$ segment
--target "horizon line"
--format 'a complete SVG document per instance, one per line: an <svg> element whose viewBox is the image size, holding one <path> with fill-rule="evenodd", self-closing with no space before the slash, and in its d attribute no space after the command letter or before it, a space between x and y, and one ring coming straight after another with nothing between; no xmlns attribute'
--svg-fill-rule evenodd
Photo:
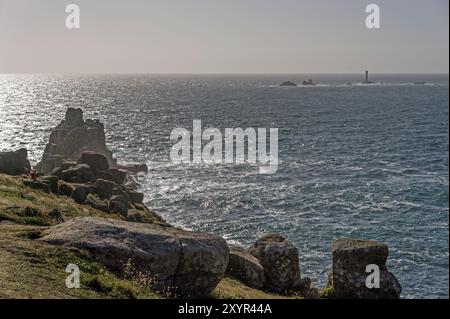
<svg viewBox="0 0 450 319"><path fill-rule="evenodd" d="M0 72L0 75L357 75L364 74L365 70L358 72L333 72L329 73L321 72L287 72L283 73L269 72L250 72L246 73L232 72L217 72L219 73L211 72L183 72L179 73L173 72L106 72L50 72L46 73L36 72ZM449 76L449 72L369 72L370 74L375 75L445 75Z"/></svg>

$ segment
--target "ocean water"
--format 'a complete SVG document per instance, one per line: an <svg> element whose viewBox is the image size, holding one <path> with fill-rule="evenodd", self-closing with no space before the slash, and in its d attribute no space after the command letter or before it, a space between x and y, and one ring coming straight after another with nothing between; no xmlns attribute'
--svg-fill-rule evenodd
<svg viewBox="0 0 450 319"><path fill-rule="evenodd" d="M280 232L299 248L302 276L310 276L318 286L323 286L331 266L331 244L334 239L344 236L361 237L382 241L390 247L388 266L403 285L403 298L448 298L449 280L449 178L448 75L379 75L371 77L377 84L368 86L344 84L361 81L361 75L134 75L100 76L0 75L0 150L27 147L33 164L39 160L52 128L60 122L67 107L82 107L86 118L98 118L105 123L108 146L121 162L146 162L150 169L148 174L138 176L146 203L170 222L181 227L220 234L231 243L249 245L265 233ZM173 128L184 127L191 130L193 119L201 119L203 127L230 128L279 127L279 169L275 175L259 175L256 165L176 165L170 162L169 154L172 144L169 138ZM283 88L277 85L286 80L300 82L310 77L321 84L316 87ZM427 85L413 85L413 81L426 81Z"/></svg>

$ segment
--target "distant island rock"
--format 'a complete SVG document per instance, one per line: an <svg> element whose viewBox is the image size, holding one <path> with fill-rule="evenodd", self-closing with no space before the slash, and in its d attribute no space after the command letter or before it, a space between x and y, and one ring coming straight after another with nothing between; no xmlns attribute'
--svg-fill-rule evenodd
<svg viewBox="0 0 450 319"><path fill-rule="evenodd" d="M304 81L303 80L302 85L307 86L314 86L318 84L314 83L312 79L308 79L310 80Z"/></svg>
<svg viewBox="0 0 450 319"><path fill-rule="evenodd" d="M286 81L282 83L281 82L280 86L287 87L295 87L299 86L295 83L291 81Z"/></svg>

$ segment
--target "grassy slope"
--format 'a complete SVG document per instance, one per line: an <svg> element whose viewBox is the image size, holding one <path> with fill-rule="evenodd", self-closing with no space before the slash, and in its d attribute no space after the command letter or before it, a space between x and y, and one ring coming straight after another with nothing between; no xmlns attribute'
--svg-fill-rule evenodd
<svg viewBox="0 0 450 319"><path fill-rule="evenodd" d="M0 298L161 298L138 281L122 279L109 271L96 261L90 259L76 251L64 248L51 246L34 240L40 233L54 223L47 214L56 207L62 214L65 220L79 216L99 216L113 218L120 218L120 216L107 214L87 206L77 204L71 199L67 197L54 195L27 188L22 183L20 177L13 177L0 174ZM256 299L277 298L281 297L250 288L236 280L224 278L212 294L212 298L252 298ZM65 280L68 275L64 270L69 263L77 264L80 268L81 274L81 289L68 289L65 285ZM31 207L40 212L37 216L25 216L22 212L24 207Z"/></svg>

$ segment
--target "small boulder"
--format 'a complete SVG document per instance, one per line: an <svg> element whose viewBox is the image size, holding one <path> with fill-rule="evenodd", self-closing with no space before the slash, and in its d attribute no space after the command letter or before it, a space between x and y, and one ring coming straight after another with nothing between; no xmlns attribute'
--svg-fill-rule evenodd
<svg viewBox="0 0 450 319"><path fill-rule="evenodd" d="M64 222L64 219L60 211L56 208L54 209L48 213L48 215L51 219L57 223L61 223Z"/></svg>
<svg viewBox="0 0 450 319"><path fill-rule="evenodd" d="M386 263L388 255L388 247L378 241L350 238L343 238L335 241L332 246L333 263L330 284L332 284L334 296L335 298L356 299L399 299L402 288L395 276L387 270ZM366 285L366 280L371 273L366 271L367 265L376 265L379 269L379 288L368 288Z"/></svg>
<svg viewBox="0 0 450 319"><path fill-rule="evenodd" d="M93 192L93 190L91 186L82 184L76 184L78 185L73 185L75 186L75 190L73 192L71 196L74 200L76 202L80 204L85 204L88 193L89 194Z"/></svg>
<svg viewBox="0 0 450 319"><path fill-rule="evenodd" d="M59 190L58 191L60 195L64 195L70 197L71 197L74 191L75 191L75 187L73 185L66 182L60 180L59 182L58 180L58 186Z"/></svg>
<svg viewBox="0 0 450 319"><path fill-rule="evenodd" d="M264 269L259 260L241 248L237 247L230 248L229 260L226 272L228 275L233 277L241 281L250 287L257 289L261 289L264 285L265 280Z"/></svg>
<svg viewBox="0 0 450 319"><path fill-rule="evenodd" d="M93 186L95 190L95 191L101 198L106 199L110 199L113 194L113 190L116 185L114 182L107 180L101 179L97 179L94 184Z"/></svg>
<svg viewBox="0 0 450 319"><path fill-rule="evenodd" d="M129 197L131 202L134 204L141 204L143 203L144 195L143 193L130 190L128 190L127 193Z"/></svg>
<svg viewBox="0 0 450 319"><path fill-rule="evenodd" d="M295 288L300 280L299 253L296 247L295 247L287 240L279 234L271 234L263 237L256 241L249 249L248 252L259 260L264 269L265 279L265 288L269 290L281 293L286 293Z"/></svg>
<svg viewBox="0 0 450 319"><path fill-rule="evenodd" d="M107 201L102 200L96 195L92 193L89 193L86 197L85 204L89 205L94 208L105 212L109 212L109 205Z"/></svg>
<svg viewBox="0 0 450 319"><path fill-rule="evenodd" d="M58 177L56 176L51 175L47 176L44 176L39 178L39 181L47 185L48 185L50 192L55 193L53 194L58 194L59 187L58 184Z"/></svg>
<svg viewBox="0 0 450 319"><path fill-rule="evenodd" d="M68 169L63 171L62 176L62 178L64 181L76 183L83 183L90 182L94 180L94 175L89 165L85 164L77 164L77 165Z"/></svg>
<svg viewBox="0 0 450 319"><path fill-rule="evenodd" d="M109 212L114 213L118 213L125 217L127 216L128 210L128 201L126 197L119 195L114 195L110 198L109 203Z"/></svg>
<svg viewBox="0 0 450 319"><path fill-rule="evenodd" d="M111 176L113 181L119 185L121 185L124 183L127 176L127 172L125 170L112 168L113 169L109 169L108 172Z"/></svg>
<svg viewBox="0 0 450 319"><path fill-rule="evenodd" d="M78 161L79 164L86 164L90 166L92 170L97 171L107 171L109 168L109 164L107 158L103 155L98 153L92 152L83 152L81 155L80 159Z"/></svg>

